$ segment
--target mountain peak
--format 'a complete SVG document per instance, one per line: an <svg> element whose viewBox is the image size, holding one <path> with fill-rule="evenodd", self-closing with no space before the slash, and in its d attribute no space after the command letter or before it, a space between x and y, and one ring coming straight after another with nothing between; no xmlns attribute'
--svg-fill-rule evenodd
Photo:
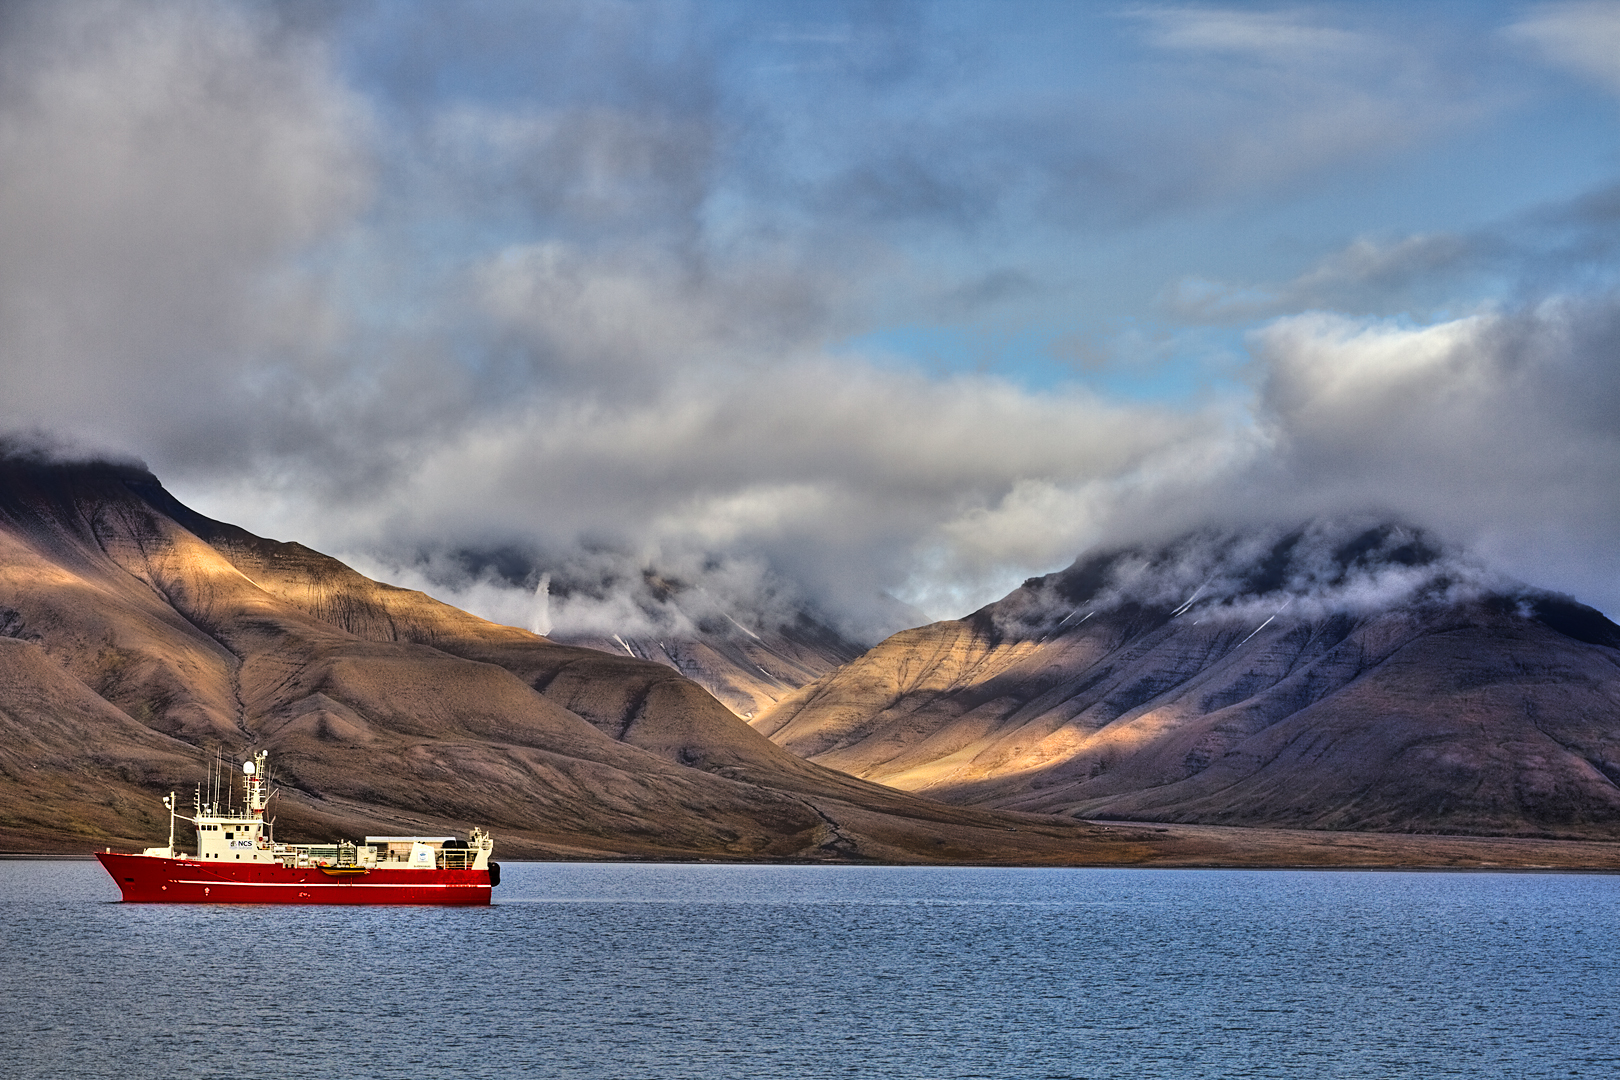
<svg viewBox="0 0 1620 1080"><path fill-rule="evenodd" d="M1359 615L1402 609L1431 609L1479 601L1551 610L1561 598L1530 588L1491 569L1469 554L1408 523L1364 518L1332 518L1249 529L1205 529L1153 547L1118 548L1086 553L1062 571L1029 580L1011 595L968 616L970 625L1001 638L1038 637L1060 631L1093 614L1115 612L1194 622L1322 619L1336 614ZM1605 633L1598 627L1588 627L1583 633Z"/></svg>
<svg viewBox="0 0 1620 1080"><path fill-rule="evenodd" d="M89 492L109 483L119 484L142 483L158 486L157 479L144 462L132 458L126 459L93 456L75 457L54 449L10 438L0 437L0 490L13 493L32 492L60 499L76 491Z"/></svg>

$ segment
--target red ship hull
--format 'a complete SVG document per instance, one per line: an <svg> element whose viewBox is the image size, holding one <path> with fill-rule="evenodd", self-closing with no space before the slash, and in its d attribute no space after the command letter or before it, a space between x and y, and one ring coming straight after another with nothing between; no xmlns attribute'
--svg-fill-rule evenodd
<svg viewBox="0 0 1620 1080"><path fill-rule="evenodd" d="M289 868L277 863L211 863L203 861L101 852L96 856L120 888L124 902L175 903L205 903L489 906L493 894L488 870L379 868L334 874L312 867Z"/></svg>

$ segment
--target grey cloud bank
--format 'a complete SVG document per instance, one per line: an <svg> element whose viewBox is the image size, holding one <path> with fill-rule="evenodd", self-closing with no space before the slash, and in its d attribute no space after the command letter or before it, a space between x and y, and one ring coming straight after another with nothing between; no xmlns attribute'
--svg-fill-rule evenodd
<svg viewBox="0 0 1620 1080"><path fill-rule="evenodd" d="M1063 259L1146 229L1157 246L1209 209L1281 197L1483 119L1502 106L1461 52L1430 53L1350 9L1119 8L1107 23L1137 53L1123 86L1053 87L1005 74L1020 48L1037 74L1057 61L1023 39L944 24L940 7L714 8L614 3L340 8L100 3L8 6L0 31L0 427L142 458L196 508L269 535L300 540L515 625L661 630L680 621L638 592L647 570L703 588L723 609L759 626L807 605L861 637L893 627L895 596L933 616L958 616L1093 545L1157 542L1186 531L1372 512L1430 527L1513 576L1620 612L1614 557L1620 538L1620 296L1613 280L1611 189L1473 230L1445 228L1313 254L1295 276L1143 294L1189 326L1241 327L1246 358L1232 376L1163 396L1110 394L1085 380L1029 381L1014 370L937 369L863 341L876 330L992 315L1048 321L1097 300ZM1570 27L1610 25L1602 5L1529 8L1478 35L1479 53L1516 48L1602 87L1613 74ZM1482 299L1457 287L1480 269L1514 284ZM1162 280L1193 278L1202 250ZM520 552L510 573L481 556Z"/></svg>

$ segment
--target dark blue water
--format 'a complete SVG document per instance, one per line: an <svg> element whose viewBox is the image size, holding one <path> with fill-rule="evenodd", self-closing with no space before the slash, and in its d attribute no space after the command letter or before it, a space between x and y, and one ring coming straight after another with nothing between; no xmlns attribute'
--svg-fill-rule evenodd
<svg viewBox="0 0 1620 1080"><path fill-rule="evenodd" d="M19 1078L653 1078L1610 1077L1620 1073L1620 878L1595 876L1203 871L957 869L506 864L496 906L484 910L125 906L97 863L0 861L0 1075Z"/></svg>

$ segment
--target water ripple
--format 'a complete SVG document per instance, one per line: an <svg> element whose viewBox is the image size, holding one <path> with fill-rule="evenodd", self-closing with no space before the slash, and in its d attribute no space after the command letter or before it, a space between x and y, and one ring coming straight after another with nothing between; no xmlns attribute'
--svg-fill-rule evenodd
<svg viewBox="0 0 1620 1080"><path fill-rule="evenodd" d="M885 1077L1016 1080L1233 1077L1587 1077L1619 1072L1615 877L1563 875L506 864L498 904L486 910L124 906L96 863L1 861L0 1063L19 1080L155 1077L541 1077L640 1080Z"/></svg>

